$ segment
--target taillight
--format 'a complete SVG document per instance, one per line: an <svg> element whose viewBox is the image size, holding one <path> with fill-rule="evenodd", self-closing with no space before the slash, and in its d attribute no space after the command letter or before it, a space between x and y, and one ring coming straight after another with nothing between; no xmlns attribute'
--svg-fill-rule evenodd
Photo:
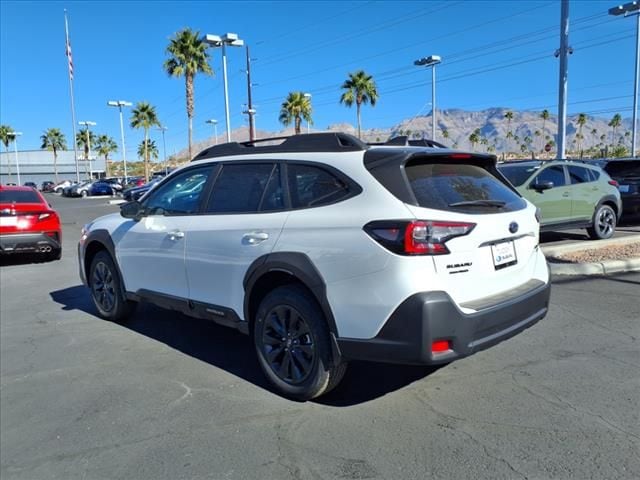
<svg viewBox="0 0 640 480"><path fill-rule="evenodd" d="M619 187L619 183L615 180L610 180L609 179L608 184L616 187Z"/></svg>
<svg viewBox="0 0 640 480"><path fill-rule="evenodd" d="M451 253L445 243L453 238L466 235L472 231L475 226L475 223L422 220L417 221L374 221L366 225L364 229L371 237L386 248L395 253L403 255L439 255Z"/></svg>

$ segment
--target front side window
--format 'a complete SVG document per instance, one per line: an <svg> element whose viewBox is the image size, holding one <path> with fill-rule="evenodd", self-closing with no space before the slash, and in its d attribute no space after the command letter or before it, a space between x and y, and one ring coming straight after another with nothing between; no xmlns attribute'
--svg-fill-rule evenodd
<svg viewBox="0 0 640 480"><path fill-rule="evenodd" d="M556 166L551 166L545 169L534 179L533 184L534 186L546 182L553 182L554 187L562 186L566 185L565 175L563 166L559 165L554 165Z"/></svg>
<svg viewBox="0 0 640 480"><path fill-rule="evenodd" d="M350 194L349 186L345 182L326 170L312 165L296 164L288 165L288 178L292 204L293 209L300 208L315 207L337 202Z"/></svg>
<svg viewBox="0 0 640 480"><path fill-rule="evenodd" d="M198 168L190 169L175 176L165 183L159 186L151 192L144 202L145 209L148 215L183 215L196 213L198 211L201 198L203 191L212 169L211 165Z"/></svg>
<svg viewBox="0 0 640 480"><path fill-rule="evenodd" d="M280 169L278 164L265 163L261 164L225 164L214 185L206 209L207 213L251 213L272 211L284 208L283 192L280 177Z"/></svg>
<svg viewBox="0 0 640 480"><path fill-rule="evenodd" d="M586 183L592 181L589 172L590 170L586 168L577 166L569 166L568 168L570 180L571 180L571 184L575 184Z"/></svg>

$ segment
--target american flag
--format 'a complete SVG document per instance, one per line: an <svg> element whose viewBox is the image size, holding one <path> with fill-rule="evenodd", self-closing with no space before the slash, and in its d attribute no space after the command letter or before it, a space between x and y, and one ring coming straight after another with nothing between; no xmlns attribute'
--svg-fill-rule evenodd
<svg viewBox="0 0 640 480"><path fill-rule="evenodd" d="M73 65L72 54L71 45L69 40L67 40L66 45L66 55L68 59L68 66L70 79L73 80Z"/></svg>

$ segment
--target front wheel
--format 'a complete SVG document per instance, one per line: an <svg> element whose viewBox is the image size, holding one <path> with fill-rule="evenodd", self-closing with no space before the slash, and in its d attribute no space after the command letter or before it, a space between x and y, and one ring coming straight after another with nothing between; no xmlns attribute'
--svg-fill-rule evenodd
<svg viewBox="0 0 640 480"><path fill-rule="evenodd" d="M92 296L93 301L100 316L105 319L113 321L122 321L129 317L134 311L137 303L126 299L122 285L122 281L111 256L104 250L97 253L93 259L91 264L88 281Z"/></svg>
<svg viewBox="0 0 640 480"><path fill-rule="evenodd" d="M260 366L268 379L278 392L288 397L299 400L308 400L319 396L331 390L340 382L346 370L346 364L337 359L332 359L330 333L325 319L315 299L302 287L292 285L276 288L263 299L258 310L253 327L253 338Z"/></svg>
<svg viewBox="0 0 640 480"><path fill-rule="evenodd" d="M615 211L608 205L600 205L594 214L593 225L587 229L588 233L591 238L596 240L601 239L607 239L613 236L616 227L617 219Z"/></svg>

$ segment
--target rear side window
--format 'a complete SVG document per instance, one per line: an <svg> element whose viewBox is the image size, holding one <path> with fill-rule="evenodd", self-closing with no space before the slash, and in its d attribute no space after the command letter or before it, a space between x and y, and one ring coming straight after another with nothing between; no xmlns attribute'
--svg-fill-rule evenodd
<svg viewBox="0 0 640 480"><path fill-rule="evenodd" d="M292 164L287 167L292 206L294 208L315 207L337 202L347 197L350 193L350 189L346 182L324 169L315 166L298 164Z"/></svg>
<svg viewBox="0 0 640 480"><path fill-rule="evenodd" d="M468 164L428 162L413 162L406 165L405 170L412 190L419 206L433 209L480 213L502 212L523 209L527 203L503 183L482 167Z"/></svg>
<svg viewBox="0 0 640 480"><path fill-rule="evenodd" d="M34 191L8 190L0 190L0 203L42 203L40 196Z"/></svg>
<svg viewBox="0 0 640 480"><path fill-rule="evenodd" d="M586 183L592 181L592 178L589 173L590 169L582 167L574 166L569 166L568 168L570 180L571 180L571 184L575 184Z"/></svg>
<svg viewBox="0 0 640 480"><path fill-rule="evenodd" d="M597 181L600 177L600 171L599 171L591 169L588 170L591 180L592 181Z"/></svg>
<svg viewBox="0 0 640 480"><path fill-rule="evenodd" d="M279 165L270 163L262 164L224 164L222 170L215 183L206 209L207 213L252 213L279 210L284 207L282 187L281 186Z"/></svg>

